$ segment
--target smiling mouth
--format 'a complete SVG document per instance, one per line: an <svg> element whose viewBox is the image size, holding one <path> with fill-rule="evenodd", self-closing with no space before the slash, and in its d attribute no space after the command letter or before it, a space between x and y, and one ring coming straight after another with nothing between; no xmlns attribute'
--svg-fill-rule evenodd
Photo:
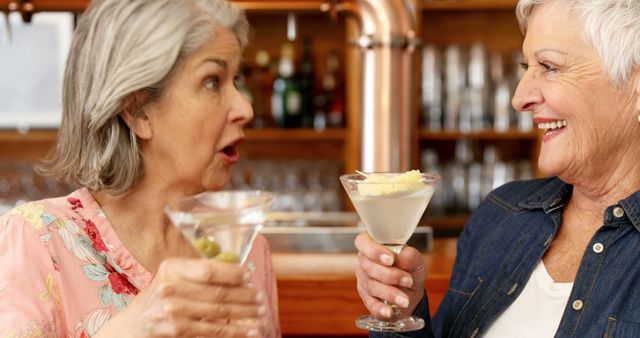
<svg viewBox="0 0 640 338"><path fill-rule="evenodd" d="M557 120L557 121L542 123L538 123L537 127L544 130L544 134L550 134L558 131L567 127L567 120Z"/></svg>

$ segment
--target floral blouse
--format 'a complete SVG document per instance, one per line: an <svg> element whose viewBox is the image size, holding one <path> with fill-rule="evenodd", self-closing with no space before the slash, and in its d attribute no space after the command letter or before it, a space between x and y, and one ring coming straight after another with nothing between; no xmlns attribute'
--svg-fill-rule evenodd
<svg viewBox="0 0 640 338"><path fill-rule="evenodd" d="M0 337L92 337L112 315L125 308L135 295L150 284L154 276L141 265L136 260L121 243L108 219L87 189L82 188L67 196L32 202L19 206L0 218ZM272 269L268 245L264 237L258 236L246 263L256 268L253 275L253 284L264 291L270 304L267 316L273 327L267 337L280 337L275 277Z"/></svg>

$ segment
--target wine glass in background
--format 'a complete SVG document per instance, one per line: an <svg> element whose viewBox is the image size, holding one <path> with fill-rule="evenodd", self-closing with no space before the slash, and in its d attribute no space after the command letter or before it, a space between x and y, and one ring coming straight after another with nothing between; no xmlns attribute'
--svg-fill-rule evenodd
<svg viewBox="0 0 640 338"><path fill-rule="evenodd" d="M434 192L436 184L441 179L437 174L420 173L418 179L411 182L394 180L393 178L403 173L359 173L340 176L340 180L364 225L366 229L373 239L391 250L398 255L414 231ZM378 320L371 315L360 316L356 321L356 325L361 328L372 331L389 332L400 332L420 330L424 326L424 322L421 318L414 316L402 316L397 306L390 304L393 310L393 316L387 321ZM381 180L367 180L373 175L384 178Z"/></svg>
<svg viewBox="0 0 640 338"><path fill-rule="evenodd" d="M243 264L251 249L254 239L264 223L275 200L274 194L264 191L254 190L246 191L230 191L206 192L176 200L166 205L165 211L173 224L179 228L186 239L190 241L201 256L227 262Z"/></svg>

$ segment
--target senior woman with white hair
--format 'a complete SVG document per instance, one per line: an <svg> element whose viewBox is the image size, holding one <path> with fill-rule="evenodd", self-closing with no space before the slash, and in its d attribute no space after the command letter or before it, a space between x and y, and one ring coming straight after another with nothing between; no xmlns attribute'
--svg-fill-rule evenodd
<svg viewBox="0 0 640 338"><path fill-rule="evenodd" d="M280 336L277 309L277 295L268 246L263 238L257 239L248 259L256 265L252 272L240 266L198 258L191 246L165 216L163 209L167 201L201 192L222 189L228 181L230 168L239 158L236 146L243 138L242 128L252 117L251 107L234 86L242 50L247 42L248 24L242 11L224 0L93 0L78 23L65 72L63 99L63 117L56 148L44 167L46 173L71 180L83 187L67 196L32 202L16 208L0 219L0 336L21 337L169 337L214 337Z"/></svg>
<svg viewBox="0 0 640 338"><path fill-rule="evenodd" d="M640 0L519 0L516 13L525 37L523 47L525 72L513 98L515 110L531 112L538 127L544 131L538 165L550 178L508 183L489 194L470 219L458 241L457 257L447 292L432 321L428 313L428 301L424 293L425 269L420 255L415 249L405 248L397 257L362 233L355 241L359 251L358 291L366 307L379 319L389 318L392 309L381 300L397 304L404 313L415 313L425 319L425 329L411 333L372 333L379 337L640 337L640 164Z"/></svg>

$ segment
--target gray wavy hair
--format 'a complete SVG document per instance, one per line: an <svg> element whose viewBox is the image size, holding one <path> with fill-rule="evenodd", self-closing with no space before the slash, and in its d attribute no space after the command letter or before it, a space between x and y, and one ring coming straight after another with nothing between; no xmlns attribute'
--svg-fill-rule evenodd
<svg viewBox="0 0 640 338"><path fill-rule="evenodd" d="M158 98L169 80L182 61L214 36L216 27L230 28L235 34L242 49L247 43L249 26L243 11L234 5L224 0L93 0L79 22L75 32L65 70L63 92L62 120L56 147L38 168L40 173L83 186L92 191L107 189L115 194L123 193L132 187L143 173L143 161L141 151L135 134L119 116L125 110L136 116L144 112L145 106Z"/></svg>
<svg viewBox="0 0 640 338"><path fill-rule="evenodd" d="M552 1L563 2L575 13L583 25L584 37L597 51L612 82L617 85L621 85L629 81L634 71L640 64L640 0L520 0L517 5L516 12L521 30L525 35L529 17L533 9L537 5Z"/></svg>

